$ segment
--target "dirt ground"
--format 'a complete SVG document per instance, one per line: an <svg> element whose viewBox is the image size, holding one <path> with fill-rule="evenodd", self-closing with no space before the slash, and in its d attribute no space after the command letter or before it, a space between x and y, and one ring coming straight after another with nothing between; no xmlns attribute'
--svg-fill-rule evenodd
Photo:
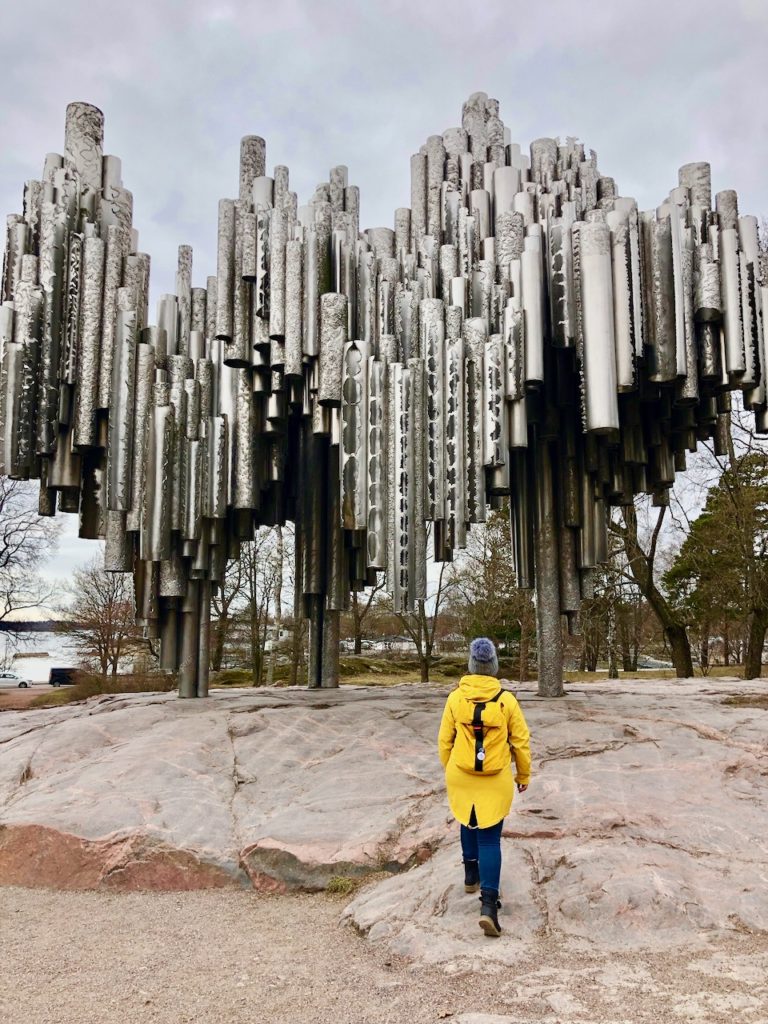
<svg viewBox="0 0 768 1024"><path fill-rule="evenodd" d="M25 688L16 687L0 689L0 712L8 710L25 710L37 696L50 692L52 688L46 683L42 684L33 684Z"/></svg>
<svg viewBox="0 0 768 1024"><path fill-rule="evenodd" d="M325 895L283 896L213 892L117 895L0 888L0 1020L23 1024L185 1024L282 1024L418 1024L451 1019L469 1012L508 1014L516 1024L587 1021L596 1024L697 1020L711 1024L768 1021L768 1007L759 1008L764 987L768 937L747 937L691 954L659 955L574 955L551 943L528 948L516 970L502 973L433 970L410 964L337 922L346 900ZM738 977L721 965L739 961ZM478 944L492 941L478 931Z"/></svg>

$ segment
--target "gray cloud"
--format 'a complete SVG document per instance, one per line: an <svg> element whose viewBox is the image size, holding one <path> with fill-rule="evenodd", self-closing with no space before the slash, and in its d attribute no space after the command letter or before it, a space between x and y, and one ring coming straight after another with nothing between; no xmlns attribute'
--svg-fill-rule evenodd
<svg viewBox="0 0 768 1024"><path fill-rule="evenodd" d="M183 242L195 246L195 284L215 270L216 200L236 190L239 138L252 131L267 138L269 164L286 163L301 201L334 163L347 163L351 181L361 186L363 225L391 224L394 207L409 204L409 156L429 135L457 123L466 95L480 89L500 99L502 118L522 145L541 135L576 135L598 152L601 170L645 208L656 206L676 183L678 165L696 158L711 161L715 188L736 187L743 211L768 215L768 76L764 70L768 39L768 4L763 0L647 0L641 6L634 1L494 0L472 4L441 0L358 2L159 0L119 6L103 0L70 0L66 5L32 0L6 9L0 41L2 151L0 157L0 211L20 210L22 181L40 175L44 153L62 147L64 107L72 98L93 101L106 112L106 150L122 157L124 181L133 192L142 246L153 258L153 296L173 288L176 247Z"/></svg>

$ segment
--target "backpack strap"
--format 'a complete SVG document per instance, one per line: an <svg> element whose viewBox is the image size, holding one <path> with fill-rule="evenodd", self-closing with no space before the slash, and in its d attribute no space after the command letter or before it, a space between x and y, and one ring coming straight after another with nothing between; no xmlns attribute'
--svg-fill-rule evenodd
<svg viewBox="0 0 768 1024"><path fill-rule="evenodd" d="M482 721L482 715L487 703L497 702L504 692L502 688L490 701L475 704L472 723L472 727L475 738L475 757L474 770L478 772L482 772L485 758L484 741L484 735Z"/></svg>

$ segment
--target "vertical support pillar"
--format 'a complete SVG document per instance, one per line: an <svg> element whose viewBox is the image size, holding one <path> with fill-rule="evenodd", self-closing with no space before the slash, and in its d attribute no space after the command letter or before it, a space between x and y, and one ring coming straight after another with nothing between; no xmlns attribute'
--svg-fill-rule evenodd
<svg viewBox="0 0 768 1024"><path fill-rule="evenodd" d="M535 437L534 477L535 501L535 562L538 663L538 695L546 697L563 696L563 652L559 586L558 531L554 494L552 456L550 443L546 438Z"/></svg>
<svg viewBox="0 0 768 1024"><path fill-rule="evenodd" d="M320 688L322 683L323 627L324 595L309 594L306 599L307 609L309 650L308 655L308 688Z"/></svg>
<svg viewBox="0 0 768 1024"><path fill-rule="evenodd" d="M183 698L193 698L197 696L199 621L200 585L197 580L191 580L188 585L187 593L182 603L181 610L181 626L179 676L179 696Z"/></svg>
<svg viewBox="0 0 768 1024"><path fill-rule="evenodd" d="M163 671L175 673L178 668L178 621L179 613L174 599L161 599L160 616L160 667Z"/></svg>
<svg viewBox="0 0 768 1024"><path fill-rule="evenodd" d="M198 634L198 650L197 683L196 691L198 697L207 697L209 686L210 656L211 599L211 580L202 580L199 585Z"/></svg>
<svg viewBox="0 0 768 1024"><path fill-rule="evenodd" d="M340 612L333 610L325 610L323 623L321 677L320 685L324 688L337 688L339 684L339 653L340 631Z"/></svg>

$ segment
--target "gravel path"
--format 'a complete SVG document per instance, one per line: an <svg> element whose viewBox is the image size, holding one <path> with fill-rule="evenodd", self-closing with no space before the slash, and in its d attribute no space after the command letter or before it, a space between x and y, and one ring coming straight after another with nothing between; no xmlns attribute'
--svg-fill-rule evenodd
<svg viewBox="0 0 768 1024"><path fill-rule="evenodd" d="M434 971L406 963L337 922L345 901L323 895L266 897L250 893L103 894L58 892L0 888L0 1020L23 1024L267 1024L418 1024L459 1018L464 1012L507 1014L514 1024L590 1021L594 1024L633 1024L646 1021L705 1021L709 1024L768 1023L768 938L751 936L689 955L664 956L571 954L546 943L527 949L517 970L500 974Z"/></svg>

